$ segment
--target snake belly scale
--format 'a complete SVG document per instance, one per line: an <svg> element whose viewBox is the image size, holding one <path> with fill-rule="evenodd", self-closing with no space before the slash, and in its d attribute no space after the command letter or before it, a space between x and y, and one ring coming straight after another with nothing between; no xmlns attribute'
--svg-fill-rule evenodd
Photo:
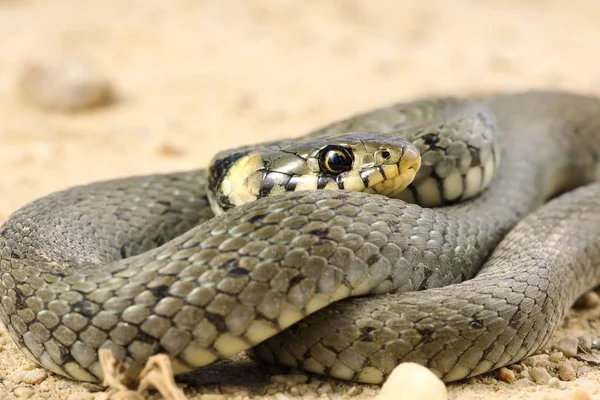
<svg viewBox="0 0 600 400"><path fill-rule="evenodd" d="M255 200L213 218L206 196L207 183L204 170L137 177L94 183L51 194L17 210L0 229L0 316L22 351L48 370L77 380L96 381L103 378L97 356L98 348L110 348L120 358L140 367L153 353L169 353L176 373L187 371L251 348L263 359L345 379L378 383L402 360L423 363L446 381L462 379L520 360L545 343L576 297L599 282L600 250L594 239L600 235L600 185L594 183L600 148L600 100L554 91L497 95L483 100L496 118L500 129L502 156L492 183L480 196L452 206L429 208L372 194L323 191L295 192ZM373 130L369 113L342 123L354 130ZM570 189L569 193L542 205L548 199Z"/></svg>

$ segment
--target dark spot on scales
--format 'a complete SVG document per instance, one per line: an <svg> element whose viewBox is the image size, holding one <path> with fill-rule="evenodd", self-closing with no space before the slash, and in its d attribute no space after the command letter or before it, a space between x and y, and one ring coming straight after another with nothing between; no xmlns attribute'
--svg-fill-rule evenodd
<svg viewBox="0 0 600 400"><path fill-rule="evenodd" d="M319 190L324 189L327 184L332 181L330 177L326 175L320 175L318 178L317 185L317 189Z"/></svg>
<svg viewBox="0 0 600 400"><path fill-rule="evenodd" d="M316 236L320 238L324 238L328 233L329 232L329 228L324 228L320 229L316 229L305 232L308 234L311 234Z"/></svg>
<svg viewBox="0 0 600 400"><path fill-rule="evenodd" d="M297 184L297 179L293 179L296 178L292 176L287 182L284 186L286 190L287 191L291 191L289 192L295 191Z"/></svg>
<svg viewBox="0 0 600 400"><path fill-rule="evenodd" d="M518 309L509 320L509 325L511 326L519 323L519 322L521 318L521 313Z"/></svg>
<svg viewBox="0 0 600 400"><path fill-rule="evenodd" d="M61 361L62 361L61 364L63 364L69 361L75 361L68 347L63 345L59 345L59 349Z"/></svg>
<svg viewBox="0 0 600 400"><path fill-rule="evenodd" d="M378 253L375 253L368 257L367 261L366 259L368 265L370 266L374 264L380 260L382 256Z"/></svg>
<svg viewBox="0 0 600 400"><path fill-rule="evenodd" d="M165 238L160 236L154 239L155 248L156 247L162 246L165 242Z"/></svg>
<svg viewBox="0 0 600 400"><path fill-rule="evenodd" d="M154 287L150 288L146 288L153 294L153 296L158 299L161 299L168 296L169 294L169 286L165 285L161 285L159 286Z"/></svg>
<svg viewBox="0 0 600 400"><path fill-rule="evenodd" d="M433 341L433 339L432 337L434 333L431 329L417 329L417 331L422 337L422 342L425 343L429 343Z"/></svg>
<svg viewBox="0 0 600 400"><path fill-rule="evenodd" d="M492 345L487 348L482 352L481 359L486 359L488 354L494 349L494 346Z"/></svg>
<svg viewBox="0 0 600 400"><path fill-rule="evenodd" d="M479 166L481 163L480 154L479 149L475 148L471 146L468 146L468 149L471 155L471 166Z"/></svg>
<svg viewBox="0 0 600 400"><path fill-rule="evenodd" d="M127 258L127 251L125 245L122 245L120 248L120 255L121 259L123 259Z"/></svg>
<svg viewBox="0 0 600 400"><path fill-rule="evenodd" d="M483 123L486 128L491 129L495 129L496 127L495 121L488 112L477 112L476 117Z"/></svg>
<svg viewBox="0 0 600 400"><path fill-rule="evenodd" d="M376 329L373 327L363 327L359 329L361 334L361 336L359 339L360 341L367 342L371 342L374 340L370 337L370 333Z"/></svg>
<svg viewBox="0 0 600 400"><path fill-rule="evenodd" d="M544 298L544 301L541 307L541 311L542 315L546 315L548 314L548 310L550 299L549 295Z"/></svg>
<svg viewBox="0 0 600 400"><path fill-rule="evenodd" d="M417 289L420 290L424 290L428 288L428 282L429 278L433 275L434 271L434 269L429 267L425 267L423 271L423 278L421 286Z"/></svg>
<svg viewBox="0 0 600 400"><path fill-rule="evenodd" d="M359 174L363 184L365 188L368 188L370 186L369 183L369 175L367 171L361 171L361 173ZM378 170L382 168L378 167ZM385 180L385 176L384 174L384 178Z"/></svg>
<svg viewBox="0 0 600 400"><path fill-rule="evenodd" d="M429 146L434 146L439 140L439 136L434 134L428 134L423 136L424 143Z"/></svg>
<svg viewBox="0 0 600 400"><path fill-rule="evenodd" d="M289 286L293 286L299 283L303 280L304 276L300 274L299 274L290 279L289 284Z"/></svg>
<svg viewBox="0 0 600 400"><path fill-rule="evenodd" d="M96 311L97 305L94 303L88 300L83 300L73 304L72 309L73 311L78 313L86 317L93 317L96 315Z"/></svg>
<svg viewBox="0 0 600 400"><path fill-rule="evenodd" d="M225 211L227 211L234 207L232 203L230 202L228 197L224 195L221 194L221 192L218 192L218 201L217 201L221 208Z"/></svg>
<svg viewBox="0 0 600 400"><path fill-rule="evenodd" d="M244 275L248 275L250 271L247 270L243 268L242 268L237 267L230 270L229 271L229 275L236 276Z"/></svg>
<svg viewBox="0 0 600 400"><path fill-rule="evenodd" d="M258 197L260 198L268 196L276 185L282 185L286 187L290 180L290 177L282 174L276 174L267 172L263 179L262 184L260 185ZM281 178L283 176L285 180L278 182L277 178Z"/></svg>
<svg viewBox="0 0 600 400"><path fill-rule="evenodd" d="M228 330L227 326L223 318L219 315L205 311L204 316L208 321L209 321L216 327L217 331L224 332Z"/></svg>
<svg viewBox="0 0 600 400"><path fill-rule="evenodd" d="M152 336L140 330L137 334L135 338L136 341L140 341L149 344L154 345L152 344L156 343L156 339L160 339L160 337L155 338ZM166 350L165 353L169 353Z"/></svg>
<svg viewBox="0 0 600 400"><path fill-rule="evenodd" d="M471 328L476 329L482 329L484 326L482 321L478 319L474 319L471 323Z"/></svg>
<svg viewBox="0 0 600 400"><path fill-rule="evenodd" d="M256 214L246 220L247 222L252 223L262 221L262 219L267 215L265 214Z"/></svg>
<svg viewBox="0 0 600 400"><path fill-rule="evenodd" d="M21 310L29 308L29 307L25 301L27 297L23 294L22 290L17 286L17 287L13 288L17 296L16 295L15 307L17 310Z"/></svg>

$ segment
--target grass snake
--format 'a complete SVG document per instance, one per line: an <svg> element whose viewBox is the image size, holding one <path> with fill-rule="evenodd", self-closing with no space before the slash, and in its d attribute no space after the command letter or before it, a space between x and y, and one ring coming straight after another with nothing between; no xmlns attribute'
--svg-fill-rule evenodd
<svg viewBox="0 0 600 400"><path fill-rule="evenodd" d="M375 194L320 190L285 193L257 199L214 217L206 194L209 183L204 170L142 176L93 183L50 194L17 210L0 229L0 315L12 338L27 355L52 372L82 381L101 381L102 373L97 357L98 348L111 348L119 358L140 366L154 353L169 353L176 374L187 371L252 348L259 358L343 379L380 383L400 361L414 361L425 365L446 381L458 380L513 363L534 352L547 341L576 297L599 283L600 185L594 183L600 146L600 99L559 92L529 92L497 95L473 101L474 106L489 109L492 119L478 118L484 129L497 124L501 157L487 156L494 164L496 177L488 179L482 169L479 181L490 185L480 196L458 202L454 192L444 192L443 170L430 165L426 177L417 176L406 200L440 203L441 207L431 208ZM417 125L449 101L430 100L423 102L399 104L359 115L312 133L409 129L424 130ZM431 200L432 187L417 185L435 175L439 196ZM443 119L436 127L444 131ZM461 181L468 187L466 174Z"/></svg>

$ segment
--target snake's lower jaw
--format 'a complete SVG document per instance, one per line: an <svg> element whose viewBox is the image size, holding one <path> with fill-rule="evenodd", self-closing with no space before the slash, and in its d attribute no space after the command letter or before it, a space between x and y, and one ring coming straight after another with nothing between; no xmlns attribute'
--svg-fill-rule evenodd
<svg viewBox="0 0 600 400"><path fill-rule="evenodd" d="M397 198L414 180L421 166L421 159L417 149L412 146L407 146L400 162L397 167L397 174L394 178L389 177L381 182L370 187L364 192L378 194L393 198ZM384 172L387 166L384 166Z"/></svg>
<svg viewBox="0 0 600 400"><path fill-rule="evenodd" d="M406 182L406 183L402 190L406 188L410 183L412 183L421 167L421 157L417 148L411 145L405 147L399 166L399 173L403 178Z"/></svg>
<svg viewBox="0 0 600 400"><path fill-rule="evenodd" d="M404 173L398 176L393 179L388 179L365 190L366 193L371 193L383 195L388 197L397 198L399 194L403 192L413 180L416 174L416 171L409 170Z"/></svg>

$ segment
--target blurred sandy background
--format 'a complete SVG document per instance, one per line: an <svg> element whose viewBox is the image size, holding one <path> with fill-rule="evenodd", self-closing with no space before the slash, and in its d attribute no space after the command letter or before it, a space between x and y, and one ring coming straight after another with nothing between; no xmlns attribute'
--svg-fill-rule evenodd
<svg viewBox="0 0 600 400"><path fill-rule="evenodd" d="M235 145L299 134L349 114L386 103L431 94L464 94L532 88L561 88L600 95L600 2L593 0L431 0L427 1L409 0L182 0L178 1L58 0L50 1L0 0L0 222L24 203L55 190L99 179L203 167L217 150ZM85 60L106 75L119 95L116 104L75 114L51 112L22 103L15 86L27 62L65 56ZM5 340L0 351L0 373L10 393L11 357L16 357L13 346ZM491 398L499 390L481 383L473 398ZM70 391L53 390L48 398L74 398ZM70 386L51 376L44 384ZM526 389L522 396L537 395L539 389Z"/></svg>

